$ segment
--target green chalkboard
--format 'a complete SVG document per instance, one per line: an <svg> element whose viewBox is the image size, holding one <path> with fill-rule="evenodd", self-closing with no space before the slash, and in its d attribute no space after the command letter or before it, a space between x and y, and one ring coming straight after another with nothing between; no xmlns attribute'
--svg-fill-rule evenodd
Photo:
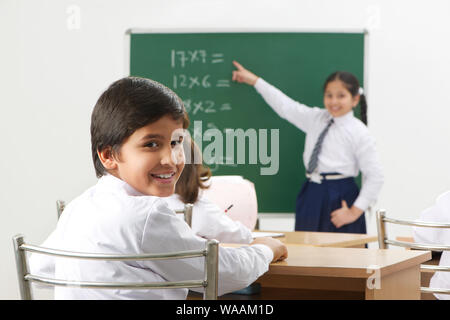
<svg viewBox="0 0 450 320"><path fill-rule="evenodd" d="M355 74L363 87L364 71L364 33L306 33L292 32L260 33L155 33L130 31L129 75L151 78L164 84L175 91L184 102L191 121L190 131L196 141L202 148L205 160L215 175L240 175L254 182L257 191L259 212L274 213L291 213L295 211L295 199L306 176L302 158L304 143L304 133L276 114L264 101L252 86L231 82L234 60L280 89L292 98L307 105L323 107L323 83L328 75L337 70L346 70ZM248 134L242 141L238 141L239 132ZM245 147L245 154L239 153L238 146ZM279 153L275 155L277 142L279 146ZM231 152L226 152L227 142ZM234 137L234 150L231 143ZM354 113L359 116L359 109ZM224 147L221 153L220 144Z"/></svg>

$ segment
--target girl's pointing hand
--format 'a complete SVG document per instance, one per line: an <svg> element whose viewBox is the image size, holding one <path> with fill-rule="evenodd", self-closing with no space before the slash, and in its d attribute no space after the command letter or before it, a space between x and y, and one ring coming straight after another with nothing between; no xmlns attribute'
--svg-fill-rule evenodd
<svg viewBox="0 0 450 320"><path fill-rule="evenodd" d="M232 80L241 83L245 83L253 86L256 82L259 77L243 67L243 66L236 61L233 61L234 66L238 69L234 70L232 74Z"/></svg>

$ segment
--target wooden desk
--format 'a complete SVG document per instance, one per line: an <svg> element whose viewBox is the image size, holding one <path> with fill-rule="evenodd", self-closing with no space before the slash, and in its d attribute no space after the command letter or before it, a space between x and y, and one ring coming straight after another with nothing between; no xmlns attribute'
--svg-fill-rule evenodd
<svg viewBox="0 0 450 320"><path fill-rule="evenodd" d="M268 272L261 276L256 282L261 285L261 293L253 295L245 295L229 294L218 298L223 299L243 299L247 300L270 299L276 300L301 299L339 299L368 300L417 300L421 299L420 290L420 264L431 259L431 251L425 251L386 249L338 248L307 246L299 244L286 244L288 248L288 259L271 264ZM243 246L234 243L232 247ZM378 269L373 267L378 265Z"/></svg>
<svg viewBox="0 0 450 320"><path fill-rule="evenodd" d="M261 231L264 232L273 232L284 233L285 237L276 238L287 244L299 244L307 246L332 247L359 247L364 248L367 243L377 241L377 236L362 234L343 233L321 232L311 232L297 231L293 232L275 231Z"/></svg>
<svg viewBox="0 0 450 320"><path fill-rule="evenodd" d="M315 247L287 244L289 257L284 261L271 264L268 272L257 280L261 285L261 293L252 297L252 299L365 299L369 300L378 299L420 299L420 264L432 258L430 251L393 250L365 249L355 248L337 248ZM374 264L379 267L376 272L373 268ZM376 289L377 284L380 288ZM371 285L373 289L367 286Z"/></svg>

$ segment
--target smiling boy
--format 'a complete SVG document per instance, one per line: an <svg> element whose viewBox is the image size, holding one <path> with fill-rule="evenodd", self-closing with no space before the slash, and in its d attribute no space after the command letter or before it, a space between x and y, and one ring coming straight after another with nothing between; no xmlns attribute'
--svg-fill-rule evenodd
<svg viewBox="0 0 450 320"><path fill-rule="evenodd" d="M44 243L44 247L80 252L130 254L158 253L200 249L205 247L206 240L196 236L185 222L178 218L162 198L174 193L175 185L184 167L183 130L187 128L189 121L181 100L171 90L152 80L133 77L129 77L114 82L100 97L93 111L91 123L91 135L92 153L98 183L68 204L61 216L56 229ZM121 262L113 261L76 261L69 259L41 259L32 255L30 265L33 273L45 275L51 273L57 278L66 280L135 282L144 281L175 281L203 277L203 258L181 260ZM219 255L219 295L246 287L266 271L270 262L283 259L287 256L287 249L280 241L270 238L264 238L253 242L250 246L235 248L221 247ZM130 290L87 289L56 287L55 299L186 299L188 289Z"/></svg>
<svg viewBox="0 0 450 320"><path fill-rule="evenodd" d="M110 146L98 152L98 156L104 168L112 175L126 182L132 187L144 195L151 195L161 197L166 197L173 194L175 185L184 167L184 155L182 147L183 137L181 132L182 126L182 122L173 120L171 116L166 115L155 122L138 129L129 137L125 140L120 149L120 153L115 154Z"/></svg>

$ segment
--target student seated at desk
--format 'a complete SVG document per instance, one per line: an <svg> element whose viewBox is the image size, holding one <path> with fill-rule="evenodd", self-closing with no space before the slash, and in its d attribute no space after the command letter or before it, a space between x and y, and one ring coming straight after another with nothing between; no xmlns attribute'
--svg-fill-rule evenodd
<svg viewBox="0 0 450 320"><path fill-rule="evenodd" d="M419 220L438 223L450 223L450 190L437 198L435 205L423 211L420 216ZM414 242L438 245L450 245L450 229L418 227L414 227ZM436 272L430 280L430 287L447 289L450 288L450 272ZM450 264L450 251L443 251L440 260L440 265L449 266ZM439 299L450 300L450 295L444 294L433 294Z"/></svg>
<svg viewBox="0 0 450 320"><path fill-rule="evenodd" d="M191 140L191 162L187 163L175 187L175 194L165 199L171 209L176 210L184 207L184 204L190 203L194 205L192 220L192 228L195 234L206 239L215 239L224 243L243 243L247 244L253 241L251 230L240 222L232 220L227 214L216 205L202 196L202 190L208 188L206 184L211 176L211 170L202 164L201 153L194 141L195 140ZM195 159L197 163L193 163Z"/></svg>
<svg viewBox="0 0 450 320"><path fill-rule="evenodd" d="M42 246L56 249L80 252L124 254L150 254L203 249L207 240L199 237L176 214L161 197L173 195L176 183L184 168L183 134L189 123L188 117L180 98L168 88L152 80L132 77L128 77L115 82L101 95L93 111L91 122L91 148L96 174L99 179L97 184L69 203L62 214L54 231ZM55 277L63 280L140 282L145 281L176 281L190 278L194 279L203 277L204 258L161 261L84 261L31 255L30 266L33 273L45 276L45 272L53 273ZM286 258L287 248L275 238L256 239L248 246L237 248L219 248L218 287L219 295L246 287L267 271L270 262ZM55 287L55 299L185 299L188 289L140 290L127 290L90 289Z"/></svg>

